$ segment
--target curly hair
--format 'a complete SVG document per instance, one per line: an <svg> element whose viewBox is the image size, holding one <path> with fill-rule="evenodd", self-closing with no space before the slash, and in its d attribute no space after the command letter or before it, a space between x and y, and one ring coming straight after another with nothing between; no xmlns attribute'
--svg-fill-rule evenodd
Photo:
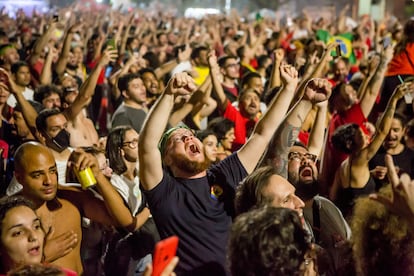
<svg viewBox="0 0 414 276"><path fill-rule="evenodd" d="M358 275L414 275L414 239L412 234L410 234L408 222L402 218L390 212L383 204L365 197L357 199L354 208L354 215L351 222L351 226L353 235L352 242L352 248L357 271ZM390 186L387 186L379 192L386 195L390 195L391 191Z"/></svg>
<svg viewBox="0 0 414 276"><path fill-rule="evenodd" d="M306 238L306 233L296 212L288 208L265 207L259 209L255 209L238 217L232 227L228 247L228 259L230 270L232 275L301 275L300 266L304 261L306 252L311 248Z"/></svg>
<svg viewBox="0 0 414 276"><path fill-rule="evenodd" d="M333 145L336 149L340 150L345 153L348 154L352 153L353 150L355 145L355 141L354 139L355 135L359 129L359 125L354 123L349 123L351 124L346 124L339 127L335 130L332 136L331 141Z"/></svg>

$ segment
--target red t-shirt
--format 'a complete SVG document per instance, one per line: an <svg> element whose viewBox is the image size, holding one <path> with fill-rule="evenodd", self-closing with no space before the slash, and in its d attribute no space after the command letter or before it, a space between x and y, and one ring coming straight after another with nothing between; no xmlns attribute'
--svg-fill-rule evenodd
<svg viewBox="0 0 414 276"><path fill-rule="evenodd" d="M408 57L410 58L414 66L414 41L413 43L409 43L406 47L406 51L402 51L394 56L391 61L388 65L388 69L385 75L387 76L406 75L414 75L414 68L410 63Z"/></svg>
<svg viewBox="0 0 414 276"><path fill-rule="evenodd" d="M253 120L250 119L242 116L238 109L235 108L230 102L231 101L227 101L227 105L223 116L228 119L234 122L235 126L234 131L235 129L235 139L233 143L232 150L234 151L238 150L241 146L245 144L247 139L248 131L253 129L255 124L257 121L257 119Z"/></svg>
<svg viewBox="0 0 414 276"><path fill-rule="evenodd" d="M348 156L348 155L339 150L334 147L331 141L332 136L335 130L340 126L350 123L355 123L359 125L366 134L369 134L364 124L368 121L364 114L358 102L349 109L341 113L334 113L330 122L328 129L328 139L324 149L324 153L323 160L321 166L321 179L329 188L333 183L336 171L341 164Z"/></svg>

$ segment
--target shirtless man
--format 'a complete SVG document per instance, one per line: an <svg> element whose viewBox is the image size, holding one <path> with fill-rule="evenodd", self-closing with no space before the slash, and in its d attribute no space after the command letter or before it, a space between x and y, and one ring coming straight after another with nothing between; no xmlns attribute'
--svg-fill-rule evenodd
<svg viewBox="0 0 414 276"><path fill-rule="evenodd" d="M96 198L88 191L81 191L74 188L64 188L60 187L58 192L57 170L55 161L51 152L48 148L36 142L28 142L19 147L15 155L15 175L17 179L23 186L22 195L34 203L46 234L46 243L44 253L46 261L52 264L74 270L81 276L83 270L80 255L80 242L82 238L81 225L81 214L99 223L124 227L135 225L136 221L125 206L121 198L99 169L96 158L81 151L76 151L73 166L78 169L91 168L97 180L97 187L103 197L104 202ZM109 214L116 214L116 217L111 215ZM104 207L108 205L108 210Z"/></svg>
<svg viewBox="0 0 414 276"><path fill-rule="evenodd" d="M117 51L107 49L102 55L96 67L95 67L90 75L78 90L77 84L75 79L69 75L65 75L62 81L63 91L63 101L62 106L64 109L64 114L68 121L67 129L70 134L70 145L73 147L79 147L97 145L99 137L93 122L85 116L85 109L91 101L100 73L108 63L115 60L117 56Z"/></svg>

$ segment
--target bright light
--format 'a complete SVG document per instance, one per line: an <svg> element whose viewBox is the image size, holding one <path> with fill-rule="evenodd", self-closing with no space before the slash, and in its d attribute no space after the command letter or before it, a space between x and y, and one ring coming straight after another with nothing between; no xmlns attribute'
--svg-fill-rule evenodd
<svg viewBox="0 0 414 276"><path fill-rule="evenodd" d="M187 8L185 11L184 16L188 18L195 18L199 19L207 15L218 14L221 12L217 9L209 8L203 9L205 8Z"/></svg>
<svg viewBox="0 0 414 276"><path fill-rule="evenodd" d="M96 0L97 3L102 3L104 1L102 0Z"/></svg>

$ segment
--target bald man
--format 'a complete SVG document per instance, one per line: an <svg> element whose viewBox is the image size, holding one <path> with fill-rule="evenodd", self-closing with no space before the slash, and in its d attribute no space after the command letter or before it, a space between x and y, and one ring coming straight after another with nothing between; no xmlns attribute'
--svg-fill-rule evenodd
<svg viewBox="0 0 414 276"><path fill-rule="evenodd" d="M90 167L97 180L97 187L109 209L105 208L104 202L94 197L91 192L59 187L59 196L58 192L58 180L56 163L51 150L37 142L29 142L20 146L15 153L15 177L23 186L21 194L34 203L38 215L41 219L42 225L46 233L46 239L44 252L46 261L58 266L73 270L81 275L83 270L80 255L80 243L82 238L81 225L81 214L97 222L107 225L114 225L128 228L137 223L123 203L122 199L114 189L99 169L96 158L91 155L79 150L74 152L73 167L79 169ZM109 214L116 214L112 218Z"/></svg>

